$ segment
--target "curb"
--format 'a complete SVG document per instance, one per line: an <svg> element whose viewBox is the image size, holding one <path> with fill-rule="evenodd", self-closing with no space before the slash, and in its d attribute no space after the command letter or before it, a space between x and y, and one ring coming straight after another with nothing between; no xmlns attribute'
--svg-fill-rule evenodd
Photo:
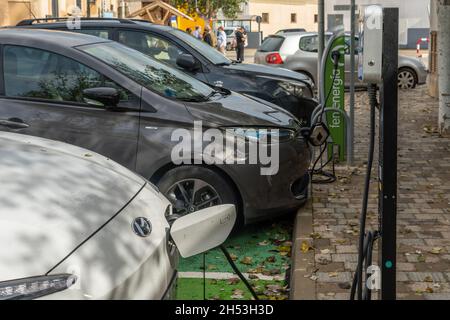
<svg viewBox="0 0 450 320"><path fill-rule="evenodd" d="M307 202L297 213L294 225L293 238L293 243L294 241L292 256L291 279L290 285L291 289L290 296L290 300L316 300L316 283L310 277L315 268L315 257L314 250L310 250L305 253L301 251L302 244L306 242L311 247L313 247L313 239L310 237L313 232L313 210L312 199L310 198Z"/></svg>

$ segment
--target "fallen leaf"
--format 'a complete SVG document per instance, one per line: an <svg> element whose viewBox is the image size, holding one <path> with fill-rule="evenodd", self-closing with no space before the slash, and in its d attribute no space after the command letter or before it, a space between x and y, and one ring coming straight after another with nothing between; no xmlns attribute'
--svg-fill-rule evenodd
<svg viewBox="0 0 450 320"><path fill-rule="evenodd" d="M427 276L424 278L424 282L433 282L433 278L431 276Z"/></svg>
<svg viewBox="0 0 450 320"><path fill-rule="evenodd" d="M338 275L338 273L336 272L331 272L333 273L328 273L328 276L331 278L337 277Z"/></svg>
<svg viewBox="0 0 450 320"><path fill-rule="evenodd" d="M276 261L276 257L274 256L270 256L266 258L266 262L271 263L275 263Z"/></svg>
<svg viewBox="0 0 450 320"><path fill-rule="evenodd" d="M243 291L239 289L235 289L233 292L233 295L230 297L233 299L242 299L245 297L243 296L244 292Z"/></svg>
<svg viewBox="0 0 450 320"><path fill-rule="evenodd" d="M270 243L268 241L264 240L264 241L258 243L258 246L268 246Z"/></svg>
<svg viewBox="0 0 450 320"><path fill-rule="evenodd" d="M314 232L316 233L311 233L310 236L312 239L321 239L321 237L320 233Z"/></svg>
<svg viewBox="0 0 450 320"><path fill-rule="evenodd" d="M226 282L230 285L235 285L239 283L240 281L240 279L238 278L232 278L230 279Z"/></svg>
<svg viewBox="0 0 450 320"><path fill-rule="evenodd" d="M441 247L434 247L430 252L433 254L440 254L442 252L443 248Z"/></svg>
<svg viewBox="0 0 450 320"><path fill-rule="evenodd" d="M308 242L307 241L303 241L301 245L301 249L300 247L301 252L305 253L309 252L311 248Z"/></svg>
<svg viewBox="0 0 450 320"><path fill-rule="evenodd" d="M242 258L240 262L245 265L251 265L253 263L252 258L247 256L248 257L244 257L243 260Z"/></svg>
<svg viewBox="0 0 450 320"><path fill-rule="evenodd" d="M230 256L233 261L237 261L238 257L237 255L230 253Z"/></svg>

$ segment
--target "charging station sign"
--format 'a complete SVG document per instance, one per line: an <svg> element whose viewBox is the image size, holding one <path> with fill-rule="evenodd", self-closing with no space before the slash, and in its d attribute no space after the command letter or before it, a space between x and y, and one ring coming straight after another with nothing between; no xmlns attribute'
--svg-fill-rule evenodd
<svg viewBox="0 0 450 320"><path fill-rule="evenodd" d="M339 109L345 112L345 36L343 35L334 39L334 40L331 46L325 67L325 86L326 100L325 107L330 108ZM339 161L345 161L346 140L346 127L345 118L339 111L335 111L327 113L327 123L334 145L339 147ZM334 64L333 52L338 52L340 53L337 66ZM332 145L328 151L330 155L334 152Z"/></svg>

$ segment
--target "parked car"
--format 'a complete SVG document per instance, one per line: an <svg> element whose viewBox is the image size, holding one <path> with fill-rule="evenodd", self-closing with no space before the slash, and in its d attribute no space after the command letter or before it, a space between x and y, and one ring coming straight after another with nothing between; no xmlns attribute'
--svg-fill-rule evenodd
<svg viewBox="0 0 450 320"><path fill-rule="evenodd" d="M237 63L229 59L212 47L180 30L146 22L130 20L111 20L105 19L80 21L81 28L72 30L68 28L66 21L44 23L34 20L26 20L18 24L27 27L74 31L98 36L120 42L153 58L177 68L181 68L185 72L201 81L217 87L221 87L244 94L260 98L275 104L291 112L304 125L308 126L313 111L317 106L317 102L313 98L313 83L309 77L287 70L277 71L272 68L250 64Z"/></svg>
<svg viewBox="0 0 450 320"><path fill-rule="evenodd" d="M265 65L270 65L275 67L286 68L308 76L315 82L317 81L318 59L318 36L316 32L302 32L298 33L291 33L280 35L274 35L267 38L261 45L255 54L255 63ZM425 65L418 59L411 57L399 56L399 67L398 84L400 89L413 89L418 85L426 83L428 73ZM345 59L346 71L346 85L349 85L350 73L350 35L346 34L346 40L347 46ZM356 73L356 85L363 85L358 79ZM355 63L358 64L358 56L356 51L355 56L356 56ZM330 38L332 34L327 32L326 39ZM359 38L355 40L358 42Z"/></svg>
<svg viewBox="0 0 450 320"><path fill-rule="evenodd" d="M302 28L291 28L287 29L282 29L276 32L275 35L282 35L288 33L307 32L306 31L306 29Z"/></svg>
<svg viewBox="0 0 450 320"><path fill-rule="evenodd" d="M112 159L157 184L172 203L176 213L182 214L225 203L235 204L239 209L240 216L246 223L279 215L281 211L297 208L306 200L309 167L311 154L307 142L301 137L301 125L290 113L270 103L254 97L241 95L224 89L214 88L148 56L119 43L92 36L66 32L31 29L0 29L0 46L2 50L0 65L4 66L0 81L0 119L5 123L0 129L58 140L89 149ZM249 136L245 130L251 128L278 129L268 135L279 137L279 168L277 174L268 177L261 174L264 164L248 164L249 153L239 155L247 165L234 163L228 164L207 165L197 161L200 154L188 151L183 165L174 164L171 153L180 142L171 136L178 128L195 137L194 121L202 121L204 131L212 128L224 133L228 130L234 132L236 138L255 141L261 137ZM226 161L227 154L217 155L218 160Z"/></svg>
<svg viewBox="0 0 450 320"><path fill-rule="evenodd" d="M231 51L234 50L233 46L233 42L235 38L235 27L224 27L224 32L225 32L227 36L227 40L226 49L227 51Z"/></svg>
<svg viewBox="0 0 450 320"><path fill-rule="evenodd" d="M90 151L63 143L19 134L0 132L0 179L1 183L0 204L0 300L9 299L151 299L172 298L176 282L178 251L184 256L189 256L218 246L227 238L232 228L236 214L234 206L228 205L214 207L177 219L173 216L170 203L157 189L144 179L105 157Z"/></svg>

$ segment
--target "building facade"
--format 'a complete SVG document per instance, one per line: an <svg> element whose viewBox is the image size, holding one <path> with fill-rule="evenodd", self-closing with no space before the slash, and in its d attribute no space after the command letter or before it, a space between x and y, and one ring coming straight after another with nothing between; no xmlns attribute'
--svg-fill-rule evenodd
<svg viewBox="0 0 450 320"><path fill-rule="evenodd" d="M249 0L243 7L241 17L247 17L262 16L262 21L260 26L264 37L276 33L279 29L298 28L303 28L309 31L317 31L317 0ZM252 28L255 32L255 24L252 24Z"/></svg>
<svg viewBox="0 0 450 320"><path fill-rule="evenodd" d="M416 48L417 39L424 37L428 37L430 25L429 18L429 12L430 0L424 0L357 0L357 14L363 6L373 4L381 4L385 7L398 7L400 14L400 26L399 43L402 48ZM344 25L345 30L350 31L350 0L325 0L325 22L327 30L332 30L337 27Z"/></svg>

